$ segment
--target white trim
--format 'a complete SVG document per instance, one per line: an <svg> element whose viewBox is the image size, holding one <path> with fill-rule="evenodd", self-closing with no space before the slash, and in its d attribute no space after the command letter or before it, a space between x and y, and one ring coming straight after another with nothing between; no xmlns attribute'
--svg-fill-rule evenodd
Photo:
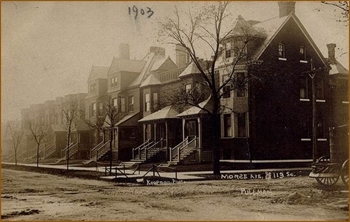
<svg viewBox="0 0 350 222"><path fill-rule="evenodd" d="M349 104L349 101L342 101L343 104Z"/></svg>
<svg viewBox="0 0 350 222"><path fill-rule="evenodd" d="M326 102L326 100L322 100L316 99L316 102L324 102L322 103Z"/></svg>
<svg viewBox="0 0 350 222"><path fill-rule="evenodd" d="M283 58L279 57L278 60L283 61L287 61L287 58Z"/></svg>
<svg viewBox="0 0 350 222"><path fill-rule="evenodd" d="M301 141L311 141L311 138L301 138Z"/></svg>
<svg viewBox="0 0 350 222"><path fill-rule="evenodd" d="M309 102L311 100L309 99L304 99L300 98L300 101L305 101Z"/></svg>
<svg viewBox="0 0 350 222"><path fill-rule="evenodd" d="M317 141L327 141L327 139L325 138L318 138Z"/></svg>
<svg viewBox="0 0 350 222"><path fill-rule="evenodd" d="M308 63L308 61L304 60L300 60L300 63Z"/></svg>

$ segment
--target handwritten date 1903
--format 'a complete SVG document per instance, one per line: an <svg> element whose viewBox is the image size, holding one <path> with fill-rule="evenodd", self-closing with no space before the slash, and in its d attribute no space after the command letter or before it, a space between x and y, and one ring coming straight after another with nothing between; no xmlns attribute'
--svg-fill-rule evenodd
<svg viewBox="0 0 350 222"><path fill-rule="evenodd" d="M151 8L147 7L146 6L147 10L143 9L144 8L138 9L134 4L133 7L128 7L129 16L130 15L134 14L134 17L136 20L140 13L142 16L146 14L146 15L149 19L154 13L154 12Z"/></svg>

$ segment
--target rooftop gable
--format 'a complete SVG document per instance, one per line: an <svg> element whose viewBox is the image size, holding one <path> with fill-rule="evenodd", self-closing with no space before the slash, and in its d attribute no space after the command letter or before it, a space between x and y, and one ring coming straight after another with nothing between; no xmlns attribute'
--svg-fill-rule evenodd
<svg viewBox="0 0 350 222"><path fill-rule="evenodd" d="M109 68L109 67L96 66L92 66L92 68L89 76L88 81L90 81L98 79L107 79L107 75Z"/></svg>
<svg viewBox="0 0 350 222"><path fill-rule="evenodd" d="M324 65L324 66L328 66L327 65L326 61L321 52L301 22L297 17L294 12L286 16L280 18L278 17L273 18L264 22L258 23L253 26L261 32L265 33L266 37L264 41L252 57L258 60L260 57L268 47L270 44L278 34L284 27L287 22L291 20L295 21L298 27L310 44Z"/></svg>
<svg viewBox="0 0 350 222"><path fill-rule="evenodd" d="M140 73L147 62L140 60L133 60L117 58L114 57L110 67L109 66L108 75L110 75L119 72L131 72Z"/></svg>

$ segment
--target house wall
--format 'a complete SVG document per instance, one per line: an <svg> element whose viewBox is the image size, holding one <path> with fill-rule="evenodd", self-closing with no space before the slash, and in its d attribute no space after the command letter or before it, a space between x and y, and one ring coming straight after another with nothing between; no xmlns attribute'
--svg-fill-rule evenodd
<svg viewBox="0 0 350 222"><path fill-rule="evenodd" d="M290 20L277 35L264 52L260 59L264 61L260 69L265 71L256 70L254 74L258 75L260 80L252 82L251 91L252 98L250 103L251 115L250 113L251 124L250 128L251 132L251 146L253 159L312 159L311 141L301 141L304 136L311 138L310 129L305 136L305 128L311 129L312 106L310 90L309 91L309 101L302 101L300 97L300 76L309 77L305 72L310 70L310 59L313 59L314 68L326 68L310 44L299 29L294 21ZM317 137L325 141L317 141L318 151L318 156L327 154L329 148L328 134L326 130L328 127L327 117L328 113L327 105L328 85L328 71L321 71L316 75L324 79L324 92L325 98L316 104L317 110L317 115L324 119L323 123L325 131L323 138ZM278 46L279 42L285 44L286 52L286 61L278 59ZM307 48L307 63L300 62L299 51L301 45ZM308 78L308 90L311 89L311 82Z"/></svg>

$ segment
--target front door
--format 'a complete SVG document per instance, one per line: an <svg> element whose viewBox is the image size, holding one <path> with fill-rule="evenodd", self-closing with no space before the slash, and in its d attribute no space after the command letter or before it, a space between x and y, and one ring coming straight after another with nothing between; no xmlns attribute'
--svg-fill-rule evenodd
<svg viewBox="0 0 350 222"><path fill-rule="evenodd" d="M195 137L198 136L198 124L197 120L186 120L185 131L185 137L188 137L190 141L191 140Z"/></svg>

